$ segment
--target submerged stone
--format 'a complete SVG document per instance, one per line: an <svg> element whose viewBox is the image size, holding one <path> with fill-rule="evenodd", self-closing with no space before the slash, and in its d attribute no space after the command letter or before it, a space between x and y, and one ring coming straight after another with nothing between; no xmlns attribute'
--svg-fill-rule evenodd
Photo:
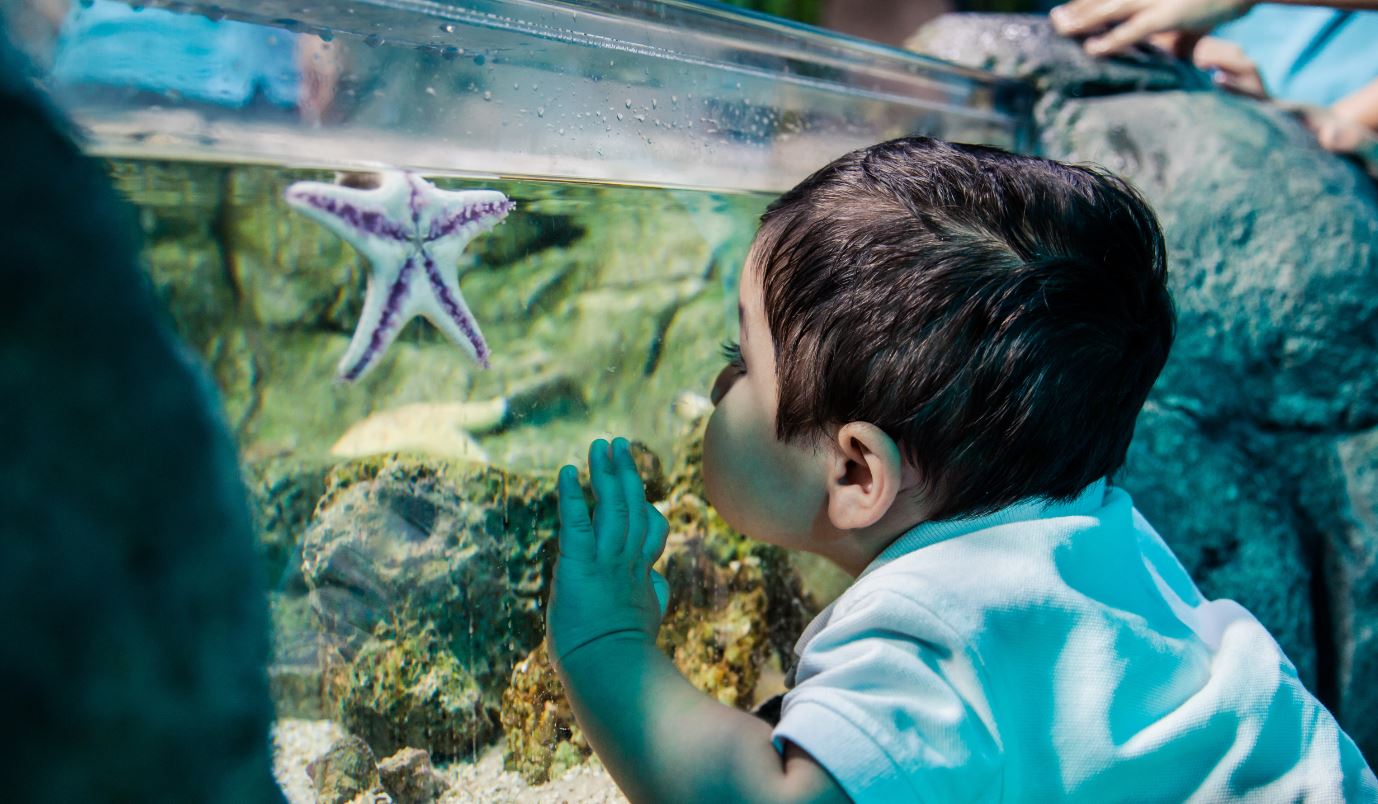
<svg viewBox="0 0 1378 804"><path fill-rule="evenodd" d="M363 644L353 659L333 672L330 684L337 690L339 719L347 730L363 739L378 755L389 755L408 747L422 747L438 758L471 757L497 735L496 706L489 702L475 674L464 668L435 632L434 626L405 621L378 627L378 633Z"/></svg>
<svg viewBox="0 0 1378 804"><path fill-rule="evenodd" d="M316 794L316 804L348 804L359 797L380 789L378 770L374 754L366 743L356 736L350 735L338 741L323 755L309 763L306 770L312 781Z"/></svg>
<svg viewBox="0 0 1378 804"><path fill-rule="evenodd" d="M437 756L469 755L495 737L499 698L515 662L541 640L540 603L550 558L545 550L557 527L552 484L490 467L394 458L345 463L332 470L303 545L301 567L323 640L327 698L337 702L346 726L366 739L383 756L403 747L425 748Z"/></svg>
<svg viewBox="0 0 1378 804"><path fill-rule="evenodd" d="M405 748L379 763L380 782L396 804L428 804L437 800L447 788L446 783L433 769L428 751L415 748Z"/></svg>

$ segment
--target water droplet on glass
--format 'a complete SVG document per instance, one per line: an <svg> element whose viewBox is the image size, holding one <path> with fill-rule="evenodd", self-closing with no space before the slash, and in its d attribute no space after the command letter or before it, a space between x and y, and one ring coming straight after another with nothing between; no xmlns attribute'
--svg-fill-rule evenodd
<svg viewBox="0 0 1378 804"><path fill-rule="evenodd" d="M480 53L475 56L473 60L475 64L480 66L485 65L486 59L485 55Z"/></svg>
<svg viewBox="0 0 1378 804"><path fill-rule="evenodd" d="M447 61L453 61L459 56L460 52L458 48L452 46L448 46L441 49L441 57Z"/></svg>
<svg viewBox="0 0 1378 804"><path fill-rule="evenodd" d="M333 41L334 35L332 30L328 29L321 29L316 32L316 36L324 42L329 42Z"/></svg>
<svg viewBox="0 0 1378 804"><path fill-rule="evenodd" d="M624 117L623 113L619 112L616 115L616 119L620 121L624 119Z"/></svg>
<svg viewBox="0 0 1378 804"><path fill-rule="evenodd" d="M442 23L439 27L440 30L445 33L454 33L456 29L455 25L448 23Z"/></svg>
<svg viewBox="0 0 1378 804"><path fill-rule="evenodd" d="M651 108L655 110L658 106L658 104L657 99L653 98L651 100Z"/></svg>
<svg viewBox="0 0 1378 804"><path fill-rule="evenodd" d="M562 136L565 132L565 128L559 128L557 132L557 134Z"/></svg>
<svg viewBox="0 0 1378 804"><path fill-rule="evenodd" d="M672 95L672 103L677 103L678 101L678 96L676 95Z"/></svg>
<svg viewBox="0 0 1378 804"><path fill-rule="evenodd" d="M364 43L371 48L375 48L383 44L383 39L380 35L376 34L370 34L364 38Z"/></svg>
<svg viewBox="0 0 1378 804"><path fill-rule="evenodd" d="M632 107L632 103L631 99L626 99L625 102L625 107L629 109Z"/></svg>
<svg viewBox="0 0 1378 804"><path fill-rule="evenodd" d="M543 106L537 108L536 112L538 117L543 117L545 111Z"/></svg>
<svg viewBox="0 0 1378 804"><path fill-rule="evenodd" d="M491 91L485 90L483 94L483 99L486 101L491 101L492 97Z"/></svg>

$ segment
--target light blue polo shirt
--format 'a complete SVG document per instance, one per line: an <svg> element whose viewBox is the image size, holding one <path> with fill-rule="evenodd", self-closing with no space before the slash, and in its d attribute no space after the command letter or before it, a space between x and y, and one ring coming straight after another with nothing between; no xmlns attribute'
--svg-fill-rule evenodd
<svg viewBox="0 0 1378 804"><path fill-rule="evenodd" d="M856 802L1075 801L1376 801L1378 782L1351 740L1297 678L1295 667L1260 623L1235 601L1204 599L1168 547L1134 508L1127 493L1100 480L1070 502L1029 501L980 517L921 524L898 538L805 631L795 648L800 660L773 736L777 751L792 740L830 772Z"/></svg>

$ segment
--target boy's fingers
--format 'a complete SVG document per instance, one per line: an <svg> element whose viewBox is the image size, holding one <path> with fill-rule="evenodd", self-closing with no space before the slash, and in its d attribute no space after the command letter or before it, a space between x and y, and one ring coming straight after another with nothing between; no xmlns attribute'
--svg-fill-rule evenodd
<svg viewBox="0 0 1378 804"><path fill-rule="evenodd" d="M634 459L631 454L629 442L623 438L617 438L612 441L614 464L628 512L626 540L622 548L627 554L635 556L639 555L647 533L647 524L644 486L638 474Z"/></svg>
<svg viewBox="0 0 1378 804"><path fill-rule="evenodd" d="M645 564L649 566L655 563L662 554L666 544L669 527L668 522L662 513L650 503L645 503L648 526L646 539L642 549L642 558Z"/></svg>
<svg viewBox="0 0 1378 804"><path fill-rule="evenodd" d="M598 438L590 445L589 464L591 482L597 501L593 517L596 556L600 558L618 555L624 548L627 526L627 503L615 473L608 442Z"/></svg>
<svg viewBox="0 0 1378 804"><path fill-rule="evenodd" d="M580 559L592 560L595 554L593 529L588 510L574 467L566 465L560 470L557 481L558 505L561 524L559 550L561 554Z"/></svg>

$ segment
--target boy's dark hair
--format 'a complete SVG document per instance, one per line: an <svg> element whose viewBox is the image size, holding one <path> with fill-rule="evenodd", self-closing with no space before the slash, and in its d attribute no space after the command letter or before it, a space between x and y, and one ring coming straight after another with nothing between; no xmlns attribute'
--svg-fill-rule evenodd
<svg viewBox="0 0 1378 804"><path fill-rule="evenodd" d="M1175 333L1174 310L1166 284L1165 248L1159 226L1147 203L1124 181L1097 169L917 137L893 140L842 156L779 198L765 211L753 252L763 282L765 315L775 344L779 397L776 436L789 441L850 421L870 421L891 436L920 471L934 519L987 513L1026 497L1066 499L1123 465L1138 413L1166 360Z"/></svg>

